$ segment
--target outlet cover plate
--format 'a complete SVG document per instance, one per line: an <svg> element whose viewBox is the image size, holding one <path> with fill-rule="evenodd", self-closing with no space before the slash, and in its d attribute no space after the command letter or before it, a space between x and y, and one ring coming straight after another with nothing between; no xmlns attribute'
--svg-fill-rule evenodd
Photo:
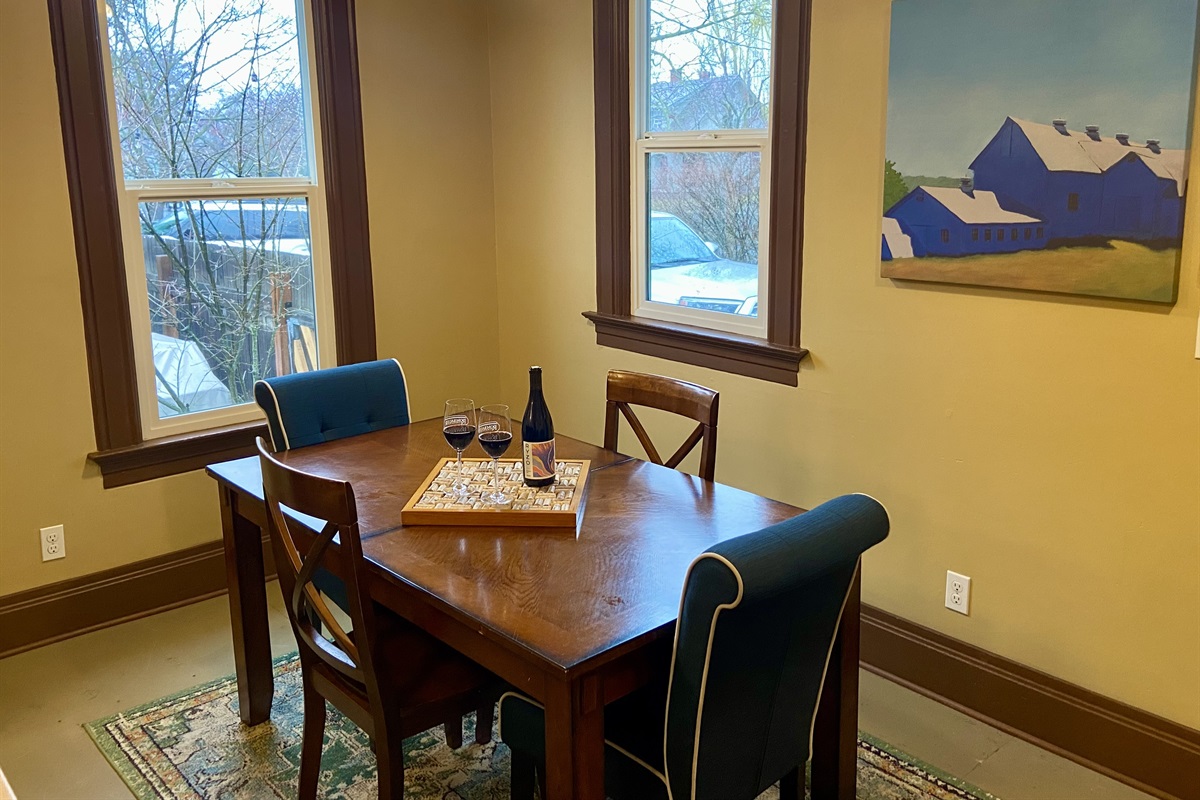
<svg viewBox="0 0 1200 800"><path fill-rule="evenodd" d="M65 558L65 537L63 525L56 525L40 529L42 562Z"/></svg>
<svg viewBox="0 0 1200 800"><path fill-rule="evenodd" d="M947 571L945 595L945 606L949 609L965 615L969 615L970 600L971 578L952 571Z"/></svg>

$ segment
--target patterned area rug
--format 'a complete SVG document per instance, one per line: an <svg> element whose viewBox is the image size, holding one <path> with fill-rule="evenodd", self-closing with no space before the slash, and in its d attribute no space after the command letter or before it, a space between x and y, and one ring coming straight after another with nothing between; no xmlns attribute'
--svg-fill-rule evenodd
<svg viewBox="0 0 1200 800"><path fill-rule="evenodd" d="M293 655L276 660L276 687L271 722L248 728L239 721L235 679L225 678L84 726L101 751L139 800L252 800L295 797L303 710L298 659ZM497 800L508 797L508 750L502 744L474 745L472 716L464 724L464 741L471 743L456 751L446 747L440 728L406 740L406 797L418 800ZM866 735L859 736L858 797L863 800L996 800L992 796L942 773ZM375 759L364 733L331 707L326 732L319 794L329 800L356 800L376 797ZM777 791L772 788L758 800L777 800Z"/></svg>

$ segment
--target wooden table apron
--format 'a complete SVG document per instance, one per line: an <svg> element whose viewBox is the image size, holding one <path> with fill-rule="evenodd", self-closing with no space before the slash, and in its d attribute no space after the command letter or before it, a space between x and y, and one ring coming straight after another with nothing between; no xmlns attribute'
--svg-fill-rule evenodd
<svg viewBox="0 0 1200 800"><path fill-rule="evenodd" d="M285 453L280 457L300 469L353 482L375 601L411 620L546 705L548 800L601 800L603 796L603 706L641 686L667 665L684 574L691 559L710 545L795 515L800 509L614 453L568 437L556 438L560 457L592 459L584 519L577 532L505 527L401 526L399 511L447 448L439 418ZM206 470L218 483L241 716L250 726L269 719L273 690L263 559L266 518L257 457L210 465ZM812 765L813 799L854 800L856 763L859 591L856 579L835 643L817 716Z"/></svg>

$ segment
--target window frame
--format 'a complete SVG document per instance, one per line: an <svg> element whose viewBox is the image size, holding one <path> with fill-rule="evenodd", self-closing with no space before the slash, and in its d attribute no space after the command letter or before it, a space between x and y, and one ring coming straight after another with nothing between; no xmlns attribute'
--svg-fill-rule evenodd
<svg viewBox="0 0 1200 800"><path fill-rule="evenodd" d="M794 386L798 384L798 367L808 351L800 346L800 330L805 144L812 0L775 0L770 127L769 220L767 227L767 266L768 306L765 338L633 315L632 288L634 278L632 214L633 156L631 116L633 112L631 11L637 0L593 0L595 131L596 153L597 309L582 314L596 325L597 344Z"/></svg>
<svg viewBox="0 0 1200 800"><path fill-rule="evenodd" d="M144 436L119 205L124 187L116 173L98 5L94 0L47 0L59 99L68 188L76 246L96 447L88 458L98 465L106 488L194 470L209 463L252 454L254 437L265 431L265 423L256 420L149 439ZM322 141L326 226L337 364L374 360L376 352L361 106L353 5L339 0L308 0L316 97Z"/></svg>

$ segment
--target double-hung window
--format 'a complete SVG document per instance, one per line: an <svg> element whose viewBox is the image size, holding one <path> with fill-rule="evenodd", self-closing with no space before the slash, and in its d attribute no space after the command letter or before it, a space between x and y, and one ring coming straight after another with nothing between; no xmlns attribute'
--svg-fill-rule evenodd
<svg viewBox="0 0 1200 800"><path fill-rule="evenodd" d="M181 472L253 452L253 437L263 431L261 416L251 404L256 379L376 358L363 138L353 4L334 0L47 0L79 274L97 451L90 455L108 487Z"/></svg>
<svg viewBox="0 0 1200 800"><path fill-rule="evenodd" d="M799 363L806 353L799 343L800 280L803 213L803 174L810 0L594 0L597 202L597 311L584 313L595 324L599 344L795 385Z"/></svg>
<svg viewBox="0 0 1200 800"><path fill-rule="evenodd" d="M106 0L104 18L111 131L143 436L147 438L254 419L253 384L259 379L335 364L322 178L304 3L293 0Z"/></svg>
<svg viewBox="0 0 1200 800"><path fill-rule="evenodd" d="M768 302L766 232L770 203L770 141L769 128L773 17L771 0L637 0L634 26L637 51L633 67L634 139L632 194L633 220L633 315L765 338Z"/></svg>

